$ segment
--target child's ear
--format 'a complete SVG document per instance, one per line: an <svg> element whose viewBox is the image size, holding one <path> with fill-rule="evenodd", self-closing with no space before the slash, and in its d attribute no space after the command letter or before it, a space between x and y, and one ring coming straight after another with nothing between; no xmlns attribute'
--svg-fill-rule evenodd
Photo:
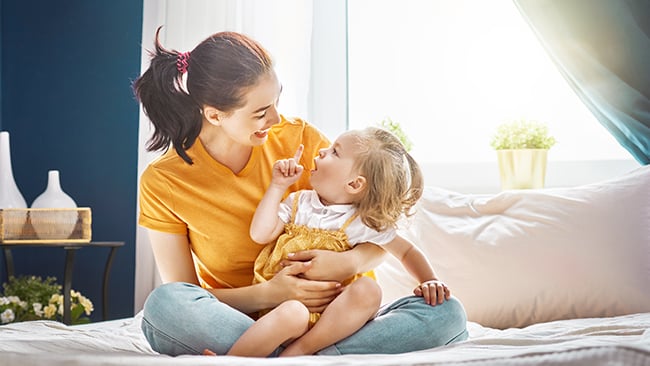
<svg viewBox="0 0 650 366"><path fill-rule="evenodd" d="M202 110L202 113L205 119L210 123L215 126L220 126L220 119L223 114L222 112L215 108L210 106L204 106Z"/></svg>
<svg viewBox="0 0 650 366"><path fill-rule="evenodd" d="M358 176L346 183L346 189L347 193L352 194L356 194L361 192L366 188L367 182L366 178L362 176Z"/></svg>

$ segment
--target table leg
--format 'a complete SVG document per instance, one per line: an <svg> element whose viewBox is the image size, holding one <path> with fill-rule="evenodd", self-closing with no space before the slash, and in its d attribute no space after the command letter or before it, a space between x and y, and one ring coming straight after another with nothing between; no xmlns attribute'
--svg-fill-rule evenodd
<svg viewBox="0 0 650 366"><path fill-rule="evenodd" d="M74 258L76 248L65 247L66 257L64 273L63 298L64 296L63 320L64 324L69 325L71 324L71 294L70 296L73 270Z"/></svg>
<svg viewBox="0 0 650 366"><path fill-rule="evenodd" d="M102 317L104 321L108 319L108 291L109 279L110 271L114 257L117 247L111 247L109 255L107 259L105 267L103 280L102 307Z"/></svg>
<svg viewBox="0 0 650 366"><path fill-rule="evenodd" d="M3 248L4 254L5 264L6 268L7 280L9 280L9 276L10 277L15 275L13 259L11 249L7 248Z"/></svg>

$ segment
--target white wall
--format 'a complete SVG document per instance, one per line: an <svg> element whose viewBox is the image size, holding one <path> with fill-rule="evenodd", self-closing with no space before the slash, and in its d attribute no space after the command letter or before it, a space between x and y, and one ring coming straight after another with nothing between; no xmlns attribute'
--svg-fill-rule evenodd
<svg viewBox="0 0 650 366"><path fill-rule="evenodd" d="M421 165L424 176L425 184L435 186L462 193L496 193L500 191L499 171L495 156L495 162L425 163ZM548 161L544 188L570 187L598 182L616 177L642 166L632 158L628 160L603 160L581 161Z"/></svg>

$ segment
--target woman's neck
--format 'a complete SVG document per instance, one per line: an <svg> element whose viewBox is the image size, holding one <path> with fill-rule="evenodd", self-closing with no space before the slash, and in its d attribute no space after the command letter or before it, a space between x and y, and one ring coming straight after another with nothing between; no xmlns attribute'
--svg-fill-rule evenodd
<svg viewBox="0 0 650 366"><path fill-rule="evenodd" d="M208 154L219 163L227 167L235 174L237 174L243 170L250 158L252 151L252 146L243 145L235 142L227 137L223 134L210 129L203 129L199 136L200 141Z"/></svg>

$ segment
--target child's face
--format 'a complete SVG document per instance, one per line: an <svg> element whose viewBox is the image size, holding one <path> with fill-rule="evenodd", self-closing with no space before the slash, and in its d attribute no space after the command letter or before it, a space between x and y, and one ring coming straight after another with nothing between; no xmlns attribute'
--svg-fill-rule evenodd
<svg viewBox="0 0 650 366"><path fill-rule="evenodd" d="M354 132L346 132L338 137L338 139L328 148L320 150L318 155L315 159L315 169L311 171L311 185L318 194L324 204L348 204L352 202L354 196L345 188L354 178L358 176L357 172L353 170L360 149L357 136Z"/></svg>

